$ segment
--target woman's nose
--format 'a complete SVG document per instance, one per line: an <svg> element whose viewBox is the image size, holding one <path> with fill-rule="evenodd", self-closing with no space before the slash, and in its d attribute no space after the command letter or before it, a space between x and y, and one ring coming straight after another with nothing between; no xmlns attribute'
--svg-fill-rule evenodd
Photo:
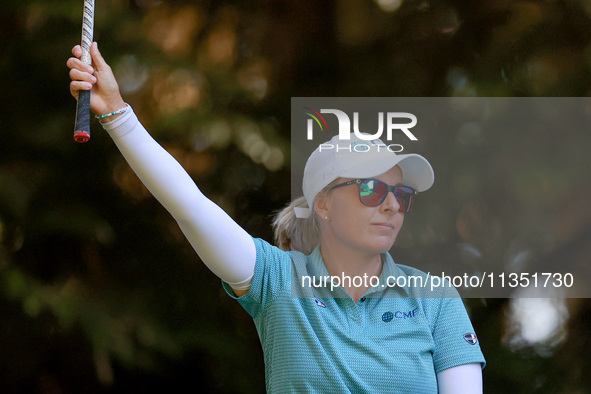
<svg viewBox="0 0 591 394"><path fill-rule="evenodd" d="M391 210L394 212L398 212L400 208L400 205L397 200L394 194L394 192L390 191L389 191L386 196L380 207L383 209L387 210Z"/></svg>

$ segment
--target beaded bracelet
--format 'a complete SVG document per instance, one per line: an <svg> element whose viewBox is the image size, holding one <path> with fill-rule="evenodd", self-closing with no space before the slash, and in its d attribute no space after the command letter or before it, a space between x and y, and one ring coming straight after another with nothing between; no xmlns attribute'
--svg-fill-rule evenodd
<svg viewBox="0 0 591 394"><path fill-rule="evenodd" d="M102 115L95 115L96 120L97 119L101 119L114 115L124 113L130 108L129 104L126 103L126 107L122 108L110 113Z"/></svg>

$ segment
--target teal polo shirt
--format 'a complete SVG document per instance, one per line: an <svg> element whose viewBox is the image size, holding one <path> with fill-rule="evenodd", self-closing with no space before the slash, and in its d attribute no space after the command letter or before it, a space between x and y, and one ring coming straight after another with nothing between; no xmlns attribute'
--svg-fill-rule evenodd
<svg viewBox="0 0 591 394"><path fill-rule="evenodd" d="M274 393L316 393L320 392L359 393L437 393L436 374L448 368L471 363L480 363L484 368L485 361L466 310L455 289L441 288L439 295L421 288L370 288L357 303L340 287L331 291L329 287L301 287L301 275L329 276L318 247L308 256L298 252L285 252L261 239L255 239L257 257L253 281L247 294L237 298L228 284L223 283L226 292L238 301L254 320L263 349L265 365L266 391ZM427 275L420 270L396 264L386 252L382 257L384 263L379 283L385 283L388 276Z"/></svg>

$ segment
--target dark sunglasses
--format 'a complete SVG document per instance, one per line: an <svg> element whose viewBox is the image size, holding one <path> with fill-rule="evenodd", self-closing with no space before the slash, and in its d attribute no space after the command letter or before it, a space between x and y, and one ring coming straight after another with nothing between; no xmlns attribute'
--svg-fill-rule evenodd
<svg viewBox="0 0 591 394"><path fill-rule="evenodd" d="M354 180L335 185L329 190L354 184L358 185L360 203L369 206L377 206L381 205L390 191L393 193L399 205L399 212L411 212L417 193L417 191L410 187L401 185L392 186L378 180L372 179L356 179Z"/></svg>

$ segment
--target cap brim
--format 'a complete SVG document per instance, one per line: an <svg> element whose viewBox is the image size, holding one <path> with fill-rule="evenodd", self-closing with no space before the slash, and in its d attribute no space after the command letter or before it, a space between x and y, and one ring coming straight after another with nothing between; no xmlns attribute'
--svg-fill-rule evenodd
<svg viewBox="0 0 591 394"><path fill-rule="evenodd" d="M423 157L417 154L408 154L406 155L399 155L399 157L403 156L401 161L397 164L401 167L403 174L403 180L404 184L414 188L418 191L421 192L425 191L432 187L434 180L434 172L432 167L428 161Z"/></svg>
<svg viewBox="0 0 591 394"><path fill-rule="evenodd" d="M380 157L379 160L369 160L364 163L359 164L354 168L342 174L341 177L346 178L369 178L381 175L398 164L402 170L404 184L413 188L420 192L428 190L434 184L434 173L431 165L425 158L417 154L407 154L403 155L389 155Z"/></svg>

